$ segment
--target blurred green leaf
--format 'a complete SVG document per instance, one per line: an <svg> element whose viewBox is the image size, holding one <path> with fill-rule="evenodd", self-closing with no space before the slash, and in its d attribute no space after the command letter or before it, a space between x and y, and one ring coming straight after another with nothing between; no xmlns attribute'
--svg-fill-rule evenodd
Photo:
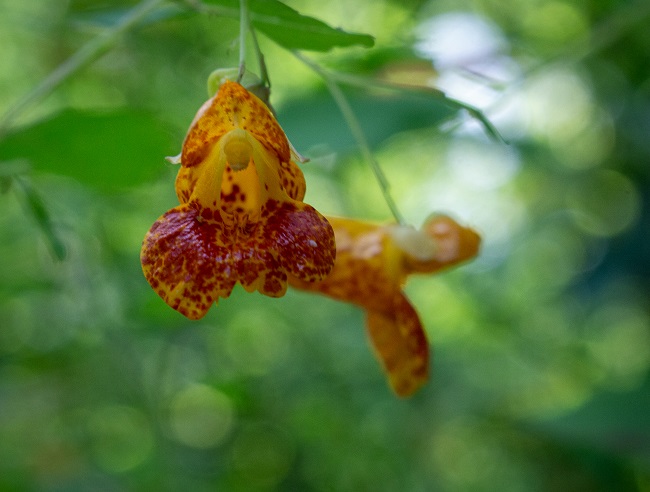
<svg viewBox="0 0 650 492"><path fill-rule="evenodd" d="M650 464L650 412L650 377L639 387L627 392L602 391L595 394L591 400L573 412L554 419L538 423L537 427L551 435L563 440L582 444L596 449L609 450L622 454L634 455Z"/></svg>
<svg viewBox="0 0 650 492"><path fill-rule="evenodd" d="M415 93L411 94L371 95L351 90L346 92L349 102L366 134L370 145L376 147L392 135L404 131L438 125L443 121L453 116L457 111L442 104L437 100L429 96ZM295 146L304 150L316 145L325 144L335 151L343 151L356 148L357 144L329 92L322 91L309 98L303 98L291 101L279 108L279 121Z"/></svg>
<svg viewBox="0 0 650 492"><path fill-rule="evenodd" d="M374 44L374 38L368 34L350 33L338 28L334 28L315 18L303 15L283 3L276 0L250 0L249 5L251 22L255 28L286 49L293 50L328 51L335 47L363 46L371 48ZM223 7L232 11L235 16L239 15L239 0L209 0L207 3Z"/></svg>
<svg viewBox="0 0 650 492"><path fill-rule="evenodd" d="M104 191L112 191L141 184L151 179L164 167L164 157L174 152L174 139L180 147L179 137L173 137L171 132L151 115L134 110L124 110L108 113L97 113L67 110L49 119L10 135L0 143L0 153L6 159L28 159L35 170L65 175Z"/></svg>

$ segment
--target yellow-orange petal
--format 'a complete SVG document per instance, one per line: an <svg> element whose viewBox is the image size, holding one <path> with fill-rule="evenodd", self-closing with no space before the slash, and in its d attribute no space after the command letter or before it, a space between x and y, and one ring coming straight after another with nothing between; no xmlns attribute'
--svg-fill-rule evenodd
<svg viewBox="0 0 650 492"><path fill-rule="evenodd" d="M396 394L402 397L408 397L428 381L429 353L429 345L418 315L406 297L398 291L393 297L392 303L381 310L368 310L367 315L367 331L374 350L386 373L391 387Z"/></svg>
<svg viewBox="0 0 650 492"><path fill-rule="evenodd" d="M240 215L249 215L248 220L256 220L262 203L269 197L279 200L287 200L291 199L300 201L304 198L306 186L302 170L292 161L280 162L277 156L244 130L236 129L225 134L213 145L211 151L199 164L179 169L176 181L176 190L179 201L184 204L197 199L204 208L223 209L228 213L240 208ZM239 189L240 193L232 194L231 189Z"/></svg>
<svg viewBox="0 0 650 492"><path fill-rule="evenodd" d="M443 215L433 215L426 220L421 229L422 233L432 239L436 245L435 253L428 259L418 258L409 254L405 254L405 273L432 273L458 264L474 257L478 254L481 242L481 236L471 228L462 226L450 217Z"/></svg>
<svg viewBox="0 0 650 492"><path fill-rule="evenodd" d="M302 171L292 159L288 162L281 162L279 169L279 178L283 189L287 196L294 200L301 201L303 200L306 192L306 182Z"/></svg>
<svg viewBox="0 0 650 492"><path fill-rule="evenodd" d="M274 152L280 162L289 162L291 156L290 147L285 134L269 109L262 101L239 84L230 81L223 84L215 96L204 104L197 114L184 141L181 157L182 166L190 167L195 166L204 161L217 141L227 133L235 129L242 129L249 133L270 151Z"/></svg>

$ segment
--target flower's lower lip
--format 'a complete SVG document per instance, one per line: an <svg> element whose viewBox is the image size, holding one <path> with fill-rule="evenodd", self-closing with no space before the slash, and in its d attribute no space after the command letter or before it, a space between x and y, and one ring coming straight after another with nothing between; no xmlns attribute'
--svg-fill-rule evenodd
<svg viewBox="0 0 650 492"><path fill-rule="evenodd" d="M239 283L248 291L256 291L272 297L280 297L286 292L288 275L310 282L323 279L333 267L335 254L334 233L327 220L310 206L294 200L280 202L270 199L262 208L259 221L244 229L236 221L229 222L222 214L204 215L201 206L195 202L186 203L172 209L158 219L144 239L141 256L145 276L156 292L172 307L191 319L200 319L219 298L227 298L235 284Z"/></svg>

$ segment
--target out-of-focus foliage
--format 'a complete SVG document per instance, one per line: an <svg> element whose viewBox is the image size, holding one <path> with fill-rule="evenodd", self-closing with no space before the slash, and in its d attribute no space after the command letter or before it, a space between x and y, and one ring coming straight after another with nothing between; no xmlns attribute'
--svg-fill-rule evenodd
<svg viewBox="0 0 650 492"><path fill-rule="evenodd" d="M441 276L415 279L405 289L420 313L434 345L433 380L412 399L400 401L390 392L364 338L362 313L350 306L296 291L273 300L238 289L200 322L190 322L166 306L149 287L141 272L138 256L143 235L160 214L176 204L172 183L177 169L163 159L178 152L189 122L206 96L205 79L214 68L237 66L238 21L180 8L185 13L155 17L119 39L113 49L22 115L0 143L0 489L5 490L650 490L650 212L650 5L646 2L524 0L507 4L487 0L395 1L292 0L289 6L330 25L375 36L375 48L338 49L315 58L326 67L395 81L433 84L485 110L510 144L490 142L476 123L430 99L419 102L372 90L347 92L405 216L417 226L433 211L444 211L481 231L485 244L478 260ZM388 221L389 214L367 164L362 162L335 106L314 74L259 32L273 86L271 98L290 140L311 162L304 164L308 201L325 213ZM133 2L0 0L0 115ZM65 250L64 260L56 260L57 245Z"/></svg>
<svg viewBox="0 0 650 492"><path fill-rule="evenodd" d="M302 49L318 51L327 51L335 47L344 47L358 45L372 47L374 43L372 36L365 34L350 33L342 30L333 28L313 17L302 15L278 0L253 0L248 3L250 11L250 21L255 28L286 49ZM208 0L207 4L215 4L235 13L237 18L239 13L239 0Z"/></svg>
<svg viewBox="0 0 650 492"><path fill-rule="evenodd" d="M9 136L0 145L4 159L28 159L35 171L53 173L71 177L92 187L111 192L117 189L138 186L154 178L160 163L159 152L172 154L175 150L171 131L157 119L140 110L134 111L123 110L106 113L68 110L58 113L54 116ZM49 145L34 145L35 142L58 142L55 150ZM138 145L119 145L119 142L137 142Z"/></svg>

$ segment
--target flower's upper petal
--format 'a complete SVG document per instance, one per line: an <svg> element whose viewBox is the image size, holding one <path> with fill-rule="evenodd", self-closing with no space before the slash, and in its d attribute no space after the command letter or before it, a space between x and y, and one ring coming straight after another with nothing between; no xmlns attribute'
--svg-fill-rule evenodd
<svg viewBox="0 0 650 492"><path fill-rule="evenodd" d="M181 160L183 166L190 167L198 165L205 160L216 142L227 133L235 129L242 129L250 134L270 151L276 155L280 162L290 162L291 153L288 141L282 129L269 109L262 101L236 82L225 82L214 97L205 103L197 114L184 141Z"/></svg>
<svg viewBox="0 0 650 492"><path fill-rule="evenodd" d="M215 301L220 297L228 297L236 282L236 277L232 272L234 262L232 251L218 238L222 232L219 224L200 220L198 211L186 204L183 204L167 212L156 221L145 237L141 252L141 259L144 275L152 287L163 299L169 305L190 319L201 319Z"/></svg>
<svg viewBox="0 0 650 492"><path fill-rule="evenodd" d="M381 311L371 309L367 313L367 331L375 352L388 376L389 382L396 394L402 397L410 396L428 380L429 354L429 344L417 313L403 294L395 293L389 308Z"/></svg>
<svg viewBox="0 0 650 492"><path fill-rule="evenodd" d="M234 129L222 136L212 147L210 151L198 165L189 167L183 166L179 171L176 181L176 192L181 203L187 203L193 200L199 201L202 207L208 207L214 209L231 209L241 208L247 211L250 221L258 215L262 204L269 198L282 201L289 200L303 201L306 187L303 173L293 161L283 162L250 134L240 129ZM235 194L230 193L232 189L240 190Z"/></svg>

